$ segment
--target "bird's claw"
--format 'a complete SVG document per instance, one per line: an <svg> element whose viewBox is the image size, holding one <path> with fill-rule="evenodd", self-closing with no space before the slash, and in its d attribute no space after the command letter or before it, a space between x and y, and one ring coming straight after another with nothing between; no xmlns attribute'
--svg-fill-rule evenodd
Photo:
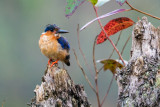
<svg viewBox="0 0 160 107"><path fill-rule="evenodd" d="M50 62L53 60L49 59L48 62L48 64L51 68L54 64L58 64L58 60L55 61L50 64Z"/></svg>

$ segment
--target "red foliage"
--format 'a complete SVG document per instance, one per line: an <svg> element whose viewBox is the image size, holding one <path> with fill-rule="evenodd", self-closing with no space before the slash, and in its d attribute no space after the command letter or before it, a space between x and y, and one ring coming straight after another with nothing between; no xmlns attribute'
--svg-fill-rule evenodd
<svg viewBox="0 0 160 107"><path fill-rule="evenodd" d="M125 29L133 25L134 23L132 20L126 17L119 17L121 18L117 18L110 21L104 26L104 28L108 36L109 36L113 35L121 30ZM101 32L98 36L97 40L97 44L100 44L107 40L107 38L102 30Z"/></svg>

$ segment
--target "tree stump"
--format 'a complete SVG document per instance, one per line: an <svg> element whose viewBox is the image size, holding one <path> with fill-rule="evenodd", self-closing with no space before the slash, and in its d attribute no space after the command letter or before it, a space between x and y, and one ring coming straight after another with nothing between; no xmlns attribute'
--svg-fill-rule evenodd
<svg viewBox="0 0 160 107"><path fill-rule="evenodd" d="M91 107L90 103L88 102L86 92L85 94L84 87L81 85L75 85L71 78L70 77L66 70L58 68L57 64L52 67L47 66L47 68L43 77L42 78L42 82L40 86L38 84L36 87L34 91L35 93L35 98L33 98L31 103L30 106L33 107Z"/></svg>
<svg viewBox="0 0 160 107"><path fill-rule="evenodd" d="M118 71L117 78L118 88L118 107L160 107L160 56L160 28L156 28L149 22L148 21L146 17L143 17L141 21L140 19L133 28L132 37L132 38L131 59L129 61L127 66L122 70Z"/></svg>

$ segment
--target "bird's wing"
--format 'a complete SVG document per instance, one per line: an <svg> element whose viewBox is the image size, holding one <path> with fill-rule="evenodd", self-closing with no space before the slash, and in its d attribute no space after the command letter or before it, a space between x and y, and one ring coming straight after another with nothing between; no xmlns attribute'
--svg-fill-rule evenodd
<svg viewBox="0 0 160 107"><path fill-rule="evenodd" d="M70 50L70 46L68 42L64 37L61 37L57 39L59 44L60 44L63 49L65 49Z"/></svg>

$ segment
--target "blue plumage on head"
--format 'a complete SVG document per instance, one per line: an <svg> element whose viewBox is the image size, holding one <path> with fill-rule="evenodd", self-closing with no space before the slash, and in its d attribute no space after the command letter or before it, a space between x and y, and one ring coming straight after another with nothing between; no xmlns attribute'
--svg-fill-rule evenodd
<svg viewBox="0 0 160 107"><path fill-rule="evenodd" d="M48 24L45 29L45 32L49 31L53 32L55 29L59 29L59 27L54 24Z"/></svg>

